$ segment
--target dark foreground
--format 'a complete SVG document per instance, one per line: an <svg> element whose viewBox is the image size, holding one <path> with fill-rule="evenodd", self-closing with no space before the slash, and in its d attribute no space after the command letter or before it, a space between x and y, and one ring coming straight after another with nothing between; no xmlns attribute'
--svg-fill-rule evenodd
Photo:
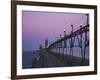
<svg viewBox="0 0 100 80"><path fill-rule="evenodd" d="M88 66L89 64L89 60L86 59L83 61L84 60L78 57L74 57L73 55L73 57L68 55L61 55L54 53L50 53L50 52L46 50L42 50L40 51L39 52L39 57L35 58L32 63L32 67L30 68L42 68L55 67L66 67L71 66L69 67L78 66Z"/></svg>
<svg viewBox="0 0 100 80"><path fill-rule="evenodd" d="M67 55L60 55L56 53L52 53L46 50L40 50L38 51L34 52L36 53L32 53L36 55L34 56L31 55L31 57L28 57L27 55L26 60L25 62L23 58L24 66L23 67L24 69L29 68L41 68L56 67L66 67L71 66L69 67L78 66L88 66L89 64L89 60L86 59L83 61L84 60L78 57L71 56Z"/></svg>

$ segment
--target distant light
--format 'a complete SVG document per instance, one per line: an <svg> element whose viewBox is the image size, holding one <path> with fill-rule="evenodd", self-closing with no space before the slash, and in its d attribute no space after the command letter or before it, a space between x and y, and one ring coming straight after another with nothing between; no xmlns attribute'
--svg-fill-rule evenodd
<svg viewBox="0 0 100 80"><path fill-rule="evenodd" d="M64 31L65 32L66 32L65 28Z"/></svg>
<svg viewBox="0 0 100 80"><path fill-rule="evenodd" d="M83 24L80 24L81 27Z"/></svg>

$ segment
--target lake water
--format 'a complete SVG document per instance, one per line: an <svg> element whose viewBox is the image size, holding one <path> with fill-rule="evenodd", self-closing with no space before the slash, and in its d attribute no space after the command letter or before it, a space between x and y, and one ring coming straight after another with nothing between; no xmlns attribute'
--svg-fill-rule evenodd
<svg viewBox="0 0 100 80"><path fill-rule="evenodd" d="M22 68L28 68L32 67L32 63L33 59L38 57L39 56L39 52L37 51L23 51L22 56Z"/></svg>

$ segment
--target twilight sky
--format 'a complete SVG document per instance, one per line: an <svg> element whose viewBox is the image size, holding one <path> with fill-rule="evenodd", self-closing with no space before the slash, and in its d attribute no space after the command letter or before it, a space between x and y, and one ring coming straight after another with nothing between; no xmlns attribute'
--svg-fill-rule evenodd
<svg viewBox="0 0 100 80"><path fill-rule="evenodd" d="M71 30L71 29L70 25L73 24L74 26L74 30L77 30L79 28L80 24L86 25L84 24L86 24L86 20L87 18L85 14L83 13L84 14L80 13L82 14L76 13L69 13L53 12L46 12L30 11L22 11L22 29L23 27L22 31L23 29L22 34L22 47L23 51L30 51L37 50L41 44L42 45L44 46L45 37L46 39L47 37L49 42L53 40L58 37L59 37L60 33L63 37L63 31L66 30L66 33L69 34Z"/></svg>

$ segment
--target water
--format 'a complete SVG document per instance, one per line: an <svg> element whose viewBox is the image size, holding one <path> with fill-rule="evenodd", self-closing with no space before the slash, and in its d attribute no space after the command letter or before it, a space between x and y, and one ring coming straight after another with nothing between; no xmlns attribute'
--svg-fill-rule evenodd
<svg viewBox="0 0 100 80"><path fill-rule="evenodd" d="M34 58L38 58L39 56L39 52L37 51L23 51L22 56L22 68L31 68L32 67L32 63Z"/></svg>

